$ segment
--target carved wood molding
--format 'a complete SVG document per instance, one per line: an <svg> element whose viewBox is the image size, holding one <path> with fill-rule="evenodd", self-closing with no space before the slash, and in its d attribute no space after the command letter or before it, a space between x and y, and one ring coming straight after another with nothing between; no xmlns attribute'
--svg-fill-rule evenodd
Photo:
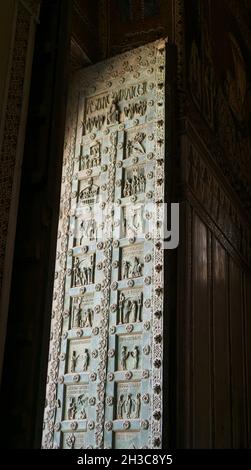
<svg viewBox="0 0 251 470"><path fill-rule="evenodd" d="M19 0L31 15L37 20L38 20L39 11L40 11L41 0Z"/></svg>
<svg viewBox="0 0 251 470"><path fill-rule="evenodd" d="M209 227L215 231L214 226L218 227L217 234L221 233L239 255L245 263L250 266L251 260L251 232L244 214L242 214L238 203L226 188L222 180L211 167L207 160L202 154L201 150L198 150L193 142L188 136L182 136L183 166L184 170L183 174L184 182L191 192L192 198L190 197L190 193L186 192L187 199L192 199L195 197L203 211L210 217L213 222Z"/></svg>
<svg viewBox="0 0 251 470"><path fill-rule="evenodd" d="M225 150L220 146L218 135L210 129L207 123L203 118L200 112L198 111L191 98L188 96L186 101L187 105L187 115L192 123L193 127L197 129L210 154L211 158L219 167L241 201L244 208L249 212L250 210L251 192L251 188L247 178L247 176L241 167L234 164L234 160L231 165L226 155ZM248 169L248 164L246 166Z"/></svg>
<svg viewBox="0 0 251 470"><path fill-rule="evenodd" d="M243 3L238 0L228 0L228 5L233 15L237 22L242 36L245 42L246 47L248 48L250 53L251 53L251 34L249 24L247 18L249 18L248 12L247 10L247 6L243 5Z"/></svg>
<svg viewBox="0 0 251 470"><path fill-rule="evenodd" d="M13 36L12 49L10 53L10 63L6 88L0 139L0 180L1 190L0 213L0 282L1 306L0 329L1 333L0 370L2 366L3 354L7 321L9 297L15 236L21 169L25 134L25 130L33 50L34 43L35 23L37 17L40 1L24 2L19 0L16 4L15 15L13 21Z"/></svg>
<svg viewBox="0 0 251 470"><path fill-rule="evenodd" d="M30 16L27 11L20 2L18 5L16 26L12 62L8 87L6 111L4 121L3 137L1 149L1 157L0 170L2 176L1 181L2 198L1 205L0 230L1 234L0 257L0 266L3 266L4 257L7 239L8 224L14 174L17 147L19 130L21 119L24 82L26 58L29 37L30 23ZM1 287L3 273L1 270L0 275L0 285Z"/></svg>
<svg viewBox="0 0 251 470"><path fill-rule="evenodd" d="M177 77L178 99L180 108L179 110L181 114L184 108L185 96L186 77L185 68L186 61L185 58L185 53L186 49L185 44L185 15L184 0L173 0L173 36L175 44L177 48Z"/></svg>

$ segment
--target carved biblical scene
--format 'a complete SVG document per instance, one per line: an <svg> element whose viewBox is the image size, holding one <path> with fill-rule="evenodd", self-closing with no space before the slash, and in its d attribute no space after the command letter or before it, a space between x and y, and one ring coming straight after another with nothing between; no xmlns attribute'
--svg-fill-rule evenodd
<svg viewBox="0 0 251 470"><path fill-rule="evenodd" d="M144 234L145 230L145 225L144 204L140 203L128 203L123 209L123 223L122 236L125 238L131 238L139 236Z"/></svg>
<svg viewBox="0 0 251 470"><path fill-rule="evenodd" d="M129 383L117 383L117 397L116 401L117 405L116 414L116 420L133 419L140 419L141 403L140 383L139 382L127 384Z"/></svg>
<svg viewBox="0 0 251 470"><path fill-rule="evenodd" d="M141 322L142 320L143 296L143 292L140 290L122 290L119 292L118 311L118 323L123 324Z"/></svg>
<svg viewBox="0 0 251 470"><path fill-rule="evenodd" d="M66 388L66 394L64 414L64 420L82 420L87 419L88 399L89 401L88 390L88 385L67 385Z"/></svg>
<svg viewBox="0 0 251 470"><path fill-rule="evenodd" d="M95 209L92 205L87 207L83 208L77 220L76 244L77 245L81 246L97 239L97 229L98 231L97 218Z"/></svg>
<svg viewBox="0 0 251 470"><path fill-rule="evenodd" d="M96 240L97 236L98 224L97 225L98 218L97 214L99 213L98 200L99 202L99 191L98 178L85 178L80 181L79 187L79 191L78 204L75 212L76 216L75 235L75 244L80 246Z"/></svg>
<svg viewBox="0 0 251 470"><path fill-rule="evenodd" d="M118 362L117 366L120 371L132 370L136 370L141 368L142 355L141 348L140 343L141 345L141 336L132 334L131 335L119 336L118 341Z"/></svg>
<svg viewBox="0 0 251 470"><path fill-rule="evenodd" d="M90 343L89 339L82 339L80 340L74 340L70 341L68 356L68 373L75 373L86 372L90 370L90 366L93 359L91 353Z"/></svg>
<svg viewBox="0 0 251 470"><path fill-rule="evenodd" d="M137 131L138 132L130 133L128 132L126 136L126 141L125 158L136 157L144 156L146 152L146 133L143 128L142 129Z"/></svg>
<svg viewBox="0 0 251 470"><path fill-rule="evenodd" d="M141 277L143 276L144 267L143 254L143 249L144 251L143 245L132 245L134 246L127 247L122 249L121 270L121 279L131 279Z"/></svg>
<svg viewBox="0 0 251 470"><path fill-rule="evenodd" d="M93 327L94 321L93 295L86 295L82 297L73 297L72 301L71 316L71 328L78 328Z"/></svg>
<svg viewBox="0 0 251 470"><path fill-rule="evenodd" d="M97 178L87 178L89 179L84 179L80 182L79 195L79 205L80 207L88 205L92 205L96 202L98 202L99 189L99 185L97 183Z"/></svg>
<svg viewBox="0 0 251 470"><path fill-rule="evenodd" d="M80 169L82 170L86 170L91 169L97 167L99 167L101 163L101 145L99 141L96 141L91 145L88 153L85 153L85 151L84 151L84 155L81 156L80 163Z"/></svg>
<svg viewBox="0 0 251 470"><path fill-rule="evenodd" d="M63 449L86 449L86 433L84 432L73 432L69 433L63 433Z"/></svg>
<svg viewBox="0 0 251 470"><path fill-rule="evenodd" d="M140 449L140 433L138 432L131 432L125 431L123 432L116 432L115 435L115 448L118 449Z"/></svg>
<svg viewBox="0 0 251 470"><path fill-rule="evenodd" d="M92 284L95 282L95 255L94 253L84 257L73 257L73 283L72 287L79 287L87 285Z"/></svg>
<svg viewBox="0 0 251 470"><path fill-rule="evenodd" d="M123 197L125 197L136 196L137 194L144 193L146 184L145 173L144 166L141 165L126 169L125 174L125 179L123 189Z"/></svg>

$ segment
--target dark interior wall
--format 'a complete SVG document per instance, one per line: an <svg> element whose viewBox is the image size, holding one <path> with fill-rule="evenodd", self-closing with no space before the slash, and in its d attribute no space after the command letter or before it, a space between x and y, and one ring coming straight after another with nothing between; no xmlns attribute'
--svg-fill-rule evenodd
<svg viewBox="0 0 251 470"><path fill-rule="evenodd" d="M25 448L40 447L43 416L44 389L46 380L47 357L50 323L50 316L54 269L57 223L60 192L61 170L64 136L64 123L67 99L67 87L69 76L69 70L71 18L71 3L67 0L43 0L41 9L40 20L37 30L27 128L22 175L11 293L1 399L8 405L1 411L5 426L1 444L4 448Z"/></svg>
<svg viewBox="0 0 251 470"><path fill-rule="evenodd" d="M185 1L186 35L185 43L186 63L186 98L181 141L180 194L182 205L182 223L181 244L179 248L177 344L177 446L191 448L250 448L250 331L249 327L251 308L249 295L251 259L250 206L250 145L251 141L250 72L250 37L247 26L250 13L245 2L218 2L214 0Z"/></svg>
<svg viewBox="0 0 251 470"><path fill-rule="evenodd" d="M229 250L197 212L192 205L188 209L190 230L188 246L190 261L187 279L190 304L190 308L180 312L180 331L185 326L185 335L187 339L185 346L179 344L179 359L186 362L186 371L179 361L179 375L184 381L179 383L181 396L177 403L180 427L178 431L178 447L204 448L247 448L250 444L250 432L249 428L250 414L248 407L250 396L249 384L250 380L250 369L246 367L249 353L250 333L246 326L249 321L251 304L247 296L246 284L250 282L250 275L247 274L245 266L240 264L238 258L229 254ZM185 400L184 410L180 409ZM182 427L182 422L187 424ZM183 368L184 374L180 373Z"/></svg>

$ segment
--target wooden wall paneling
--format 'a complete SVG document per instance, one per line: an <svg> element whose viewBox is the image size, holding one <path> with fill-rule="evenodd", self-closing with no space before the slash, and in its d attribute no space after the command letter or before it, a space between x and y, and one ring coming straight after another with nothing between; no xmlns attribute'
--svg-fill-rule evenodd
<svg viewBox="0 0 251 470"><path fill-rule="evenodd" d="M230 448L232 444L231 435L231 411L230 372L229 367L230 363L229 350L229 322L228 313L227 290L227 257L226 252L220 243L214 237L213 244L213 312L214 336L214 369L213 373L214 381L214 412L215 410L214 419L215 424L214 433L214 446L217 448Z"/></svg>
<svg viewBox="0 0 251 470"><path fill-rule="evenodd" d="M242 448L246 446L246 408L245 385L245 380L244 376L245 370L244 342L243 327L243 302L242 279L242 274L241 270L231 258L229 260L229 292L230 324L230 336L231 382L232 416L233 448Z"/></svg>
<svg viewBox="0 0 251 470"><path fill-rule="evenodd" d="M248 438L247 447L251 450L251 273L245 273L244 277L244 287L245 301L244 305L245 311L245 346L246 358L245 365L246 363L247 396L246 394L247 400L247 440Z"/></svg>
<svg viewBox="0 0 251 470"><path fill-rule="evenodd" d="M194 218L193 241L193 358L192 362L193 378L193 447L200 448L208 447L211 440L211 420L210 416L211 402L210 371L210 294L209 264L208 257L210 251L208 248L209 242L209 234L206 226L196 214Z"/></svg>
<svg viewBox="0 0 251 470"><path fill-rule="evenodd" d="M176 401L176 420L175 418L176 433L175 446L178 448L189 448L191 444L190 415L191 401L190 397L191 393L190 353L191 349L191 313L192 297L191 293L192 277L192 230L193 216L192 209L188 201L183 201L180 205L180 242L178 251L177 302L178 300L177 316L176 351L177 357L176 362L177 386Z"/></svg>

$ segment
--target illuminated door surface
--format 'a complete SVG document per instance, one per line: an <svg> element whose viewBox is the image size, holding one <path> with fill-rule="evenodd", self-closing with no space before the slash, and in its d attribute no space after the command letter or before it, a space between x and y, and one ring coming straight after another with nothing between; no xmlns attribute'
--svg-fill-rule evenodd
<svg viewBox="0 0 251 470"><path fill-rule="evenodd" d="M165 88L166 60L166 40L160 40L79 71L74 78L69 99L65 140L60 213L56 260L46 401L44 420L43 447L68 449L115 448L121 449L160 448L162 433L162 369L163 339L162 335L163 287L163 252L160 236L161 204L164 198L165 122L166 95Z"/></svg>

